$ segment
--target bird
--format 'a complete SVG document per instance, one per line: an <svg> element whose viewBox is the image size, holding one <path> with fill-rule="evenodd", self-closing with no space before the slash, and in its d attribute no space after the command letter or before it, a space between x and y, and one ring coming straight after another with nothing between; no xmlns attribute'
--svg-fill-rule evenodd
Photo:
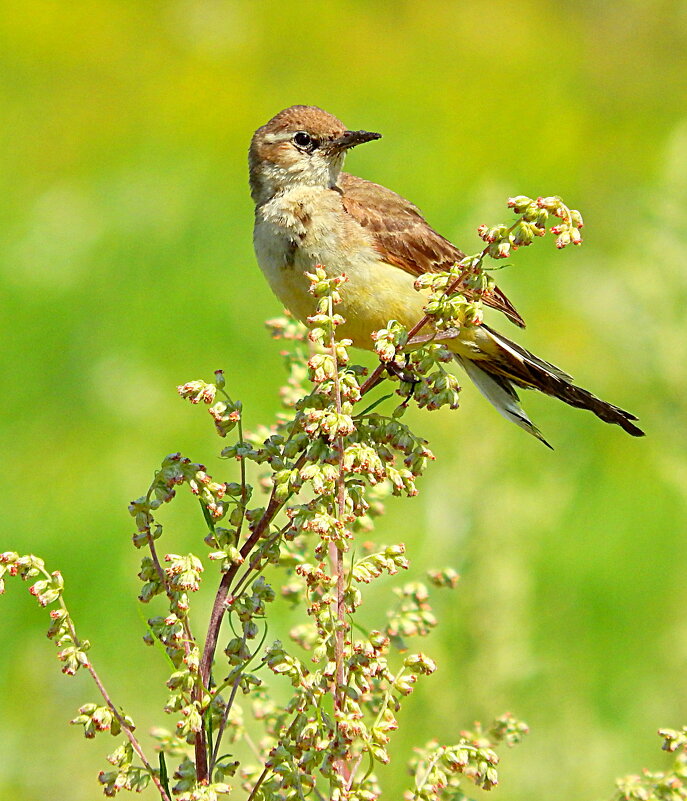
<svg viewBox="0 0 687 801"><path fill-rule="evenodd" d="M318 265L331 277L346 274L339 311L345 319L339 333L360 348L373 349L373 333L385 327L392 318L410 330L423 316L427 296L415 289L415 280L424 273L448 270L466 255L429 225L417 206L386 187L342 171L345 155L351 148L382 138L380 133L349 129L335 116L316 106L292 105L276 114L253 134L249 150L249 184L255 207L253 243L257 261L273 292L293 316L305 323L315 312L316 300L310 295L308 274ZM645 433L633 423L637 417L574 384L572 376L503 335L486 323L461 327L459 336L445 342L455 359L485 398L506 418L550 446L521 406L517 389L534 389L578 408L587 409L604 422L616 424L635 438ZM496 285L481 297L483 304L504 314L514 325L524 328L524 320L506 295Z"/></svg>

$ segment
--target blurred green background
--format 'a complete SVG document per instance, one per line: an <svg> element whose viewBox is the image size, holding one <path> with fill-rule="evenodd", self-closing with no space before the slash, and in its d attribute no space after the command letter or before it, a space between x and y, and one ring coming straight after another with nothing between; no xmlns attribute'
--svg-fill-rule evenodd
<svg viewBox="0 0 687 801"><path fill-rule="evenodd" d="M519 341L572 372L583 385L637 413L649 435L642 441L544 397L525 397L527 408L557 450L551 452L502 419L468 386L459 412L412 416L438 454L416 500L391 504L377 539L408 543L414 578L427 568L454 564L463 574L458 591L437 596L441 627L422 645L441 665L408 702L385 777L387 799L400 798L411 748L433 736L448 743L470 722L510 710L530 723L531 737L504 758L499 798L599 799L612 794L614 776L667 765L654 731L687 723L686 399L687 3L652 0L621 2L357 2L189 0L4 0L0 5L0 262L3 479L1 548L36 552L65 573L70 603L104 678L143 731L162 722L164 661L139 643L143 628L135 602L139 556L131 546L127 501L143 492L163 455L180 449L229 480L207 417L176 398L175 385L225 367L231 391L244 400L248 427L272 420L282 362L261 321L280 312L253 260L245 152L253 129L293 102L322 105L353 127L382 131L384 139L350 155L347 168L413 198L436 227L471 253L478 248L475 226L504 220L507 195L559 193L586 216L585 246L557 253L549 240L518 254L499 280L530 324ZM13 583L0 604L0 799L95 799L109 741L87 742L65 723L94 693L86 677L62 678L45 632L45 614ZM192 500L185 498L168 511L167 551L201 550L203 527ZM389 580L365 615L378 625L394 581Z"/></svg>

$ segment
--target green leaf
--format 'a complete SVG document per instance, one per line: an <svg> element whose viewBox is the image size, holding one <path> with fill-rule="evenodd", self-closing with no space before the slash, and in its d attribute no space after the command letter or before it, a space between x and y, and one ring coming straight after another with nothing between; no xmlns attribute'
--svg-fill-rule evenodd
<svg viewBox="0 0 687 801"><path fill-rule="evenodd" d="M158 754L159 758L160 782L166 793L171 799L171 792L169 786L169 780L167 768L166 763L166 758L164 753L161 749Z"/></svg>

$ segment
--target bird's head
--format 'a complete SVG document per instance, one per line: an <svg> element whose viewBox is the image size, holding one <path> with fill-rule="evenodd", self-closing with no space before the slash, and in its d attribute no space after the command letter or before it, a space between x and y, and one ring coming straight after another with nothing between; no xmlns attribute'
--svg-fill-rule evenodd
<svg viewBox="0 0 687 801"><path fill-rule="evenodd" d="M349 130L336 117L315 106L296 105L283 110L256 131L252 139L249 154L251 192L255 203L263 202L277 193L295 186L331 187L335 185L347 150L353 146L382 137L377 133Z"/></svg>

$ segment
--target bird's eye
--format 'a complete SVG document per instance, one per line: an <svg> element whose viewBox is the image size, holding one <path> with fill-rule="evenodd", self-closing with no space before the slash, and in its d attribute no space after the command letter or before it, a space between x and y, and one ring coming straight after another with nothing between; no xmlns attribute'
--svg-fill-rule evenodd
<svg viewBox="0 0 687 801"><path fill-rule="evenodd" d="M316 148L318 143L308 133L301 131L294 134L294 143L300 148L312 150Z"/></svg>

